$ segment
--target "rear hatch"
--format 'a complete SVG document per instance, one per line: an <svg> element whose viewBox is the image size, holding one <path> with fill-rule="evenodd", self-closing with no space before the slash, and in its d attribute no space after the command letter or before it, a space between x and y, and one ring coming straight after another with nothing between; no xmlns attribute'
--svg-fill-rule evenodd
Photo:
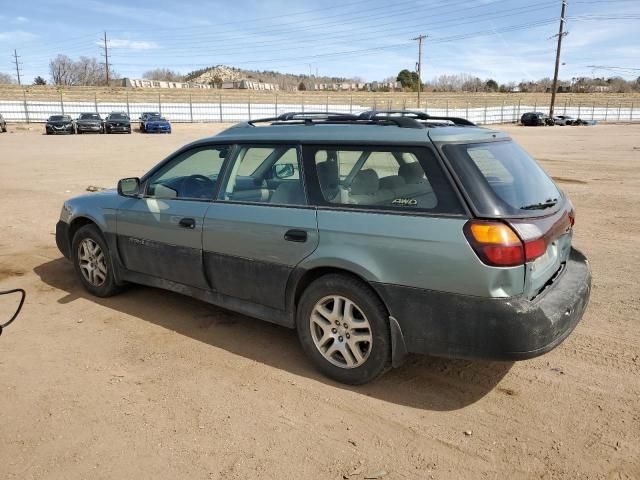
<svg viewBox="0 0 640 480"><path fill-rule="evenodd" d="M508 228L495 238L508 238L512 231L518 238L506 243L512 250L507 258L494 244L490 247L477 242L469 228L466 232L472 246L484 262L492 266L506 266L523 265L524 283L524 295L530 299L539 294L560 274L570 255L574 215L571 203L539 165L510 138L500 140L442 145L442 150L462 189L476 218L471 221L483 226L497 225L499 231L502 223ZM491 253L504 256L491 258L483 257L483 248L493 248Z"/></svg>

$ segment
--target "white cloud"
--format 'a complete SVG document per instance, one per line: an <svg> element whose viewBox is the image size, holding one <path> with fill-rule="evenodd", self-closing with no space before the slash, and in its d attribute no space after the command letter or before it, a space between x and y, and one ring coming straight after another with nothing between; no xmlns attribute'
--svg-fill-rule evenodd
<svg viewBox="0 0 640 480"><path fill-rule="evenodd" d="M16 23L25 23L29 21L28 18L27 18L23 16L19 16L14 19L15 24Z"/></svg>
<svg viewBox="0 0 640 480"><path fill-rule="evenodd" d="M151 41L137 41L126 39L117 39L113 38L109 40L110 47L115 48L137 50L146 50L158 48L160 46L156 43ZM102 45L101 41L96 44Z"/></svg>
<svg viewBox="0 0 640 480"><path fill-rule="evenodd" d="M4 32L0 32L0 41L5 41L9 42L18 43L33 40L38 36L30 32L22 31L6 31Z"/></svg>

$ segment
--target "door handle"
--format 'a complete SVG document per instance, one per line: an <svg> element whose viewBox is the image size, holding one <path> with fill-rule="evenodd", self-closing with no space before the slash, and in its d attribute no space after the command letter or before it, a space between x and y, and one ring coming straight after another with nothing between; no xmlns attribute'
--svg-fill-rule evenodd
<svg viewBox="0 0 640 480"><path fill-rule="evenodd" d="M179 222L179 226L184 228L193 229L195 228L196 224L195 219L191 218L182 218Z"/></svg>
<svg viewBox="0 0 640 480"><path fill-rule="evenodd" d="M293 229L288 231L287 231L284 236L285 240L295 242L306 242L306 241L308 237L307 232L304 230L299 230Z"/></svg>

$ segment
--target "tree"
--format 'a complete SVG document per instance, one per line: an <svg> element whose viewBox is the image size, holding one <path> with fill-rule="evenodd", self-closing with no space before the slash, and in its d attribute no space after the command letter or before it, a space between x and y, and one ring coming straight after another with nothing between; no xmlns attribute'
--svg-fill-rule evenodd
<svg viewBox="0 0 640 480"><path fill-rule="evenodd" d="M145 79L157 81L183 82L185 78L182 74L167 68L157 68L144 72L142 76Z"/></svg>
<svg viewBox="0 0 640 480"><path fill-rule="evenodd" d="M307 90L306 86L303 81L301 81L298 86L298 91L305 91Z"/></svg>
<svg viewBox="0 0 640 480"><path fill-rule="evenodd" d="M404 70L400 71L396 78L396 81L400 82L403 88L407 88L413 90L417 90L418 86L419 80L417 72L410 71L406 69L402 69Z"/></svg>
<svg viewBox="0 0 640 480"><path fill-rule="evenodd" d="M492 79L488 79L485 84L485 87L486 91L490 92L494 92L498 91L499 87L496 81Z"/></svg>
<svg viewBox="0 0 640 480"><path fill-rule="evenodd" d="M104 85L106 82L106 73L103 65L98 62L95 58L81 57L76 61L65 55L59 55L51 61L49 66L52 81L55 85L72 86L87 86ZM110 70L110 78L117 77L114 72Z"/></svg>
<svg viewBox="0 0 640 480"><path fill-rule="evenodd" d="M0 72L0 84L11 84L15 83L13 76Z"/></svg>
<svg viewBox="0 0 640 480"><path fill-rule="evenodd" d="M36 76L33 82L34 85L46 85L47 83L45 79L40 76Z"/></svg>

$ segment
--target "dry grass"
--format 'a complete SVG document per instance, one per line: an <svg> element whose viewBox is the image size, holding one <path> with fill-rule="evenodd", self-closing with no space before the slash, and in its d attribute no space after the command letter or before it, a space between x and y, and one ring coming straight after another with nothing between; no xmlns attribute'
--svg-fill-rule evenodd
<svg viewBox="0 0 640 480"><path fill-rule="evenodd" d="M4 85L0 87L0 100L50 101L55 100L72 101L121 102L128 101L132 103L145 102L188 102L190 98L193 103L282 103L308 105L344 104L365 105L375 108L418 108L416 93L391 92L387 93L361 92L277 92L234 90L157 89L133 89L110 87L72 87L60 88L53 86L33 86L23 87ZM473 107L509 105L549 105L551 94L541 93L441 93L425 92L421 97L420 108ZM587 94L569 93L557 95L557 106L575 106L580 104L598 107L617 106L629 108L633 105L640 105L640 93L626 94L597 93Z"/></svg>

